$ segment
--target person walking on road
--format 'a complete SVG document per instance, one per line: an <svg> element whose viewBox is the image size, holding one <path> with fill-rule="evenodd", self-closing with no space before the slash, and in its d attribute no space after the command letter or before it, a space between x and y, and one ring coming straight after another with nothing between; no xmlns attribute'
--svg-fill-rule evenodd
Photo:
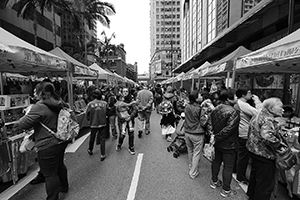
<svg viewBox="0 0 300 200"><path fill-rule="evenodd" d="M184 121L185 136L188 153L189 167L189 174L192 179L196 178L199 174L199 165L201 157L201 154L204 143L205 131L202 127L200 123L200 117L201 109L200 105L196 102L196 100L198 96L198 92L193 90L189 96L189 102L185 107L185 123Z"/></svg>
<svg viewBox="0 0 300 200"><path fill-rule="evenodd" d="M100 98L102 98L100 90L96 89L93 94L93 95L95 99L88 104L87 107L86 113L87 119L90 123L91 133L89 143L88 153L93 156L93 150L96 136L98 135L100 143L101 157L101 161L102 161L106 158L105 151L105 139L106 133L105 129L106 127L107 103Z"/></svg>
<svg viewBox="0 0 300 200"><path fill-rule="evenodd" d="M222 189L220 193L222 197L229 197L234 196L238 193L234 190L232 190L230 186L232 178L233 169L236 158L236 153L238 146L238 130L240 118L239 112L233 107L237 100L236 101L235 91L231 89L221 91L219 97L221 104L216 107L211 114L211 123L213 131L211 140L214 141L215 153L215 157L212 162L212 179L210 185L212 189L222 186L222 181L218 179L218 176L220 169L221 164L224 163L222 175L223 179L223 185Z"/></svg>
<svg viewBox="0 0 300 200"><path fill-rule="evenodd" d="M134 129L132 129L130 125L132 125L133 128L134 126L134 120L137 114L137 111L136 104L132 103L133 102L133 98L132 97L129 93L129 89L127 88L123 88L123 90L121 93L124 99L124 102L130 105L129 107L128 114L131 116L128 118L123 118L118 109L116 109L116 113L118 120L117 119L119 131L118 145L117 143L116 151L120 151L123 143L124 141L125 135L121 133L123 132L121 130L127 131L128 133L128 138L129 146L128 150L132 156L133 155L135 154L134 143ZM122 127L125 122L125 124L123 128Z"/></svg>
<svg viewBox="0 0 300 200"><path fill-rule="evenodd" d="M140 138L142 137L143 129L145 129L145 133L146 135L150 134L150 118L152 109L153 97L153 93L146 88L148 87L144 87L141 91L138 92L137 97L138 116L138 137Z"/></svg>

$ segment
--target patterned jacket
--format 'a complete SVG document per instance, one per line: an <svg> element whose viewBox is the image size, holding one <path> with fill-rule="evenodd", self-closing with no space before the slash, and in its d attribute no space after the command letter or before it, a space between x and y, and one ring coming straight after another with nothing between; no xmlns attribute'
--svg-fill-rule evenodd
<svg viewBox="0 0 300 200"><path fill-rule="evenodd" d="M276 157L275 150L279 148L281 144L285 142L279 132L279 128L278 123L270 112L265 109L262 109L257 116L252 118L249 129L248 135L248 139L246 145L248 150L252 153L259 156L266 158L266 159L275 160Z"/></svg>

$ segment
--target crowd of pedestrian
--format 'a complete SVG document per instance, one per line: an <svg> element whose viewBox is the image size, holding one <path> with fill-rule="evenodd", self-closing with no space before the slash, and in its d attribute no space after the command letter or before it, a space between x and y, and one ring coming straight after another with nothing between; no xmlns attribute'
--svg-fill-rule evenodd
<svg viewBox="0 0 300 200"><path fill-rule="evenodd" d="M183 136L186 148L188 155L188 170L190 178L195 179L199 174L203 149L206 144L214 147L211 169L210 187L214 189L218 187L222 187L220 194L223 198L235 196L237 192L231 188L232 174L236 173L238 182L248 185L247 194L251 200L269 200L275 184L276 161L276 149L283 139L280 135L279 128L276 118L283 115L283 104L279 98L268 98L261 103L257 96L253 95L249 87L241 87L236 90L218 86L214 84L209 88L189 92L182 88L177 90L170 86L162 86L158 84L154 86L143 86L135 87L102 85L101 87L91 86L87 88L86 103L86 117L89 122L91 131L87 153L92 156L95 143L100 145L100 158L103 162L106 157L105 144L107 139L117 140L116 151L121 151L125 138L128 137L128 150L131 155L135 154L134 142L136 126L138 139L150 133L150 117L153 110L161 115L161 132L168 142L174 142L174 133L178 134L182 140ZM68 192L67 168L64 164L64 152L67 144L59 142L43 129L40 122L44 123L52 129L56 129L57 114L63 105L63 101L56 95L54 86L47 82L43 82L36 87L36 97L38 101L28 114L19 120L15 128L24 129L34 127L35 133L35 141L38 146L38 159L40 167L40 172L37 178L43 176L46 183L47 199L58 199L59 192ZM249 166L251 162L251 172L249 177L246 172ZM218 178L222 163L222 179Z"/></svg>

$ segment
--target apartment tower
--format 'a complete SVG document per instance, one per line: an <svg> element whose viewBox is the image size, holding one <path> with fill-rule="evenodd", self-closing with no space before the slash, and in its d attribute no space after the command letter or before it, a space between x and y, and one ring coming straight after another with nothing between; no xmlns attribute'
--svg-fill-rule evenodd
<svg viewBox="0 0 300 200"><path fill-rule="evenodd" d="M159 76L162 77L169 77L172 75L171 71L177 67L180 63L181 57L181 52L180 48L181 42L181 24L180 20L181 16L181 0L150 0L150 30L151 50L150 71L149 69L151 78Z"/></svg>

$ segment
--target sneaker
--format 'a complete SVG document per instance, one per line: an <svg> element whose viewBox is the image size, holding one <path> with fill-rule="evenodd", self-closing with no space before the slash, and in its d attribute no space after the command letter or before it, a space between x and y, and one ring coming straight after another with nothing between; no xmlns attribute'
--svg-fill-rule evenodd
<svg viewBox="0 0 300 200"><path fill-rule="evenodd" d="M89 150L87 150L89 155L93 155L93 151L92 151L88 149Z"/></svg>
<svg viewBox="0 0 300 200"><path fill-rule="evenodd" d="M105 155L101 155L100 160L103 161L105 160L106 156Z"/></svg>
<svg viewBox="0 0 300 200"><path fill-rule="evenodd" d="M135 155L135 151L134 148L129 148L128 151L129 151L131 155Z"/></svg>
<svg viewBox="0 0 300 200"><path fill-rule="evenodd" d="M116 150L118 153L121 149L121 146L119 145L116 146Z"/></svg>
<svg viewBox="0 0 300 200"><path fill-rule="evenodd" d="M150 131L146 131L145 135L149 135L150 133Z"/></svg>
<svg viewBox="0 0 300 200"><path fill-rule="evenodd" d="M143 131L139 130L141 131L138 131L138 138L141 138L142 136Z"/></svg>
<svg viewBox="0 0 300 200"><path fill-rule="evenodd" d="M218 187L222 186L222 181L220 180L216 181L218 182L213 182L211 179L210 186L213 190L214 189Z"/></svg>
<svg viewBox="0 0 300 200"><path fill-rule="evenodd" d="M167 142L172 142L172 137L170 136L167 137Z"/></svg>
<svg viewBox="0 0 300 200"><path fill-rule="evenodd" d="M221 196L225 198L228 197L233 197L237 195L237 192L235 190L231 190L227 191L223 189L222 189L220 193Z"/></svg>

